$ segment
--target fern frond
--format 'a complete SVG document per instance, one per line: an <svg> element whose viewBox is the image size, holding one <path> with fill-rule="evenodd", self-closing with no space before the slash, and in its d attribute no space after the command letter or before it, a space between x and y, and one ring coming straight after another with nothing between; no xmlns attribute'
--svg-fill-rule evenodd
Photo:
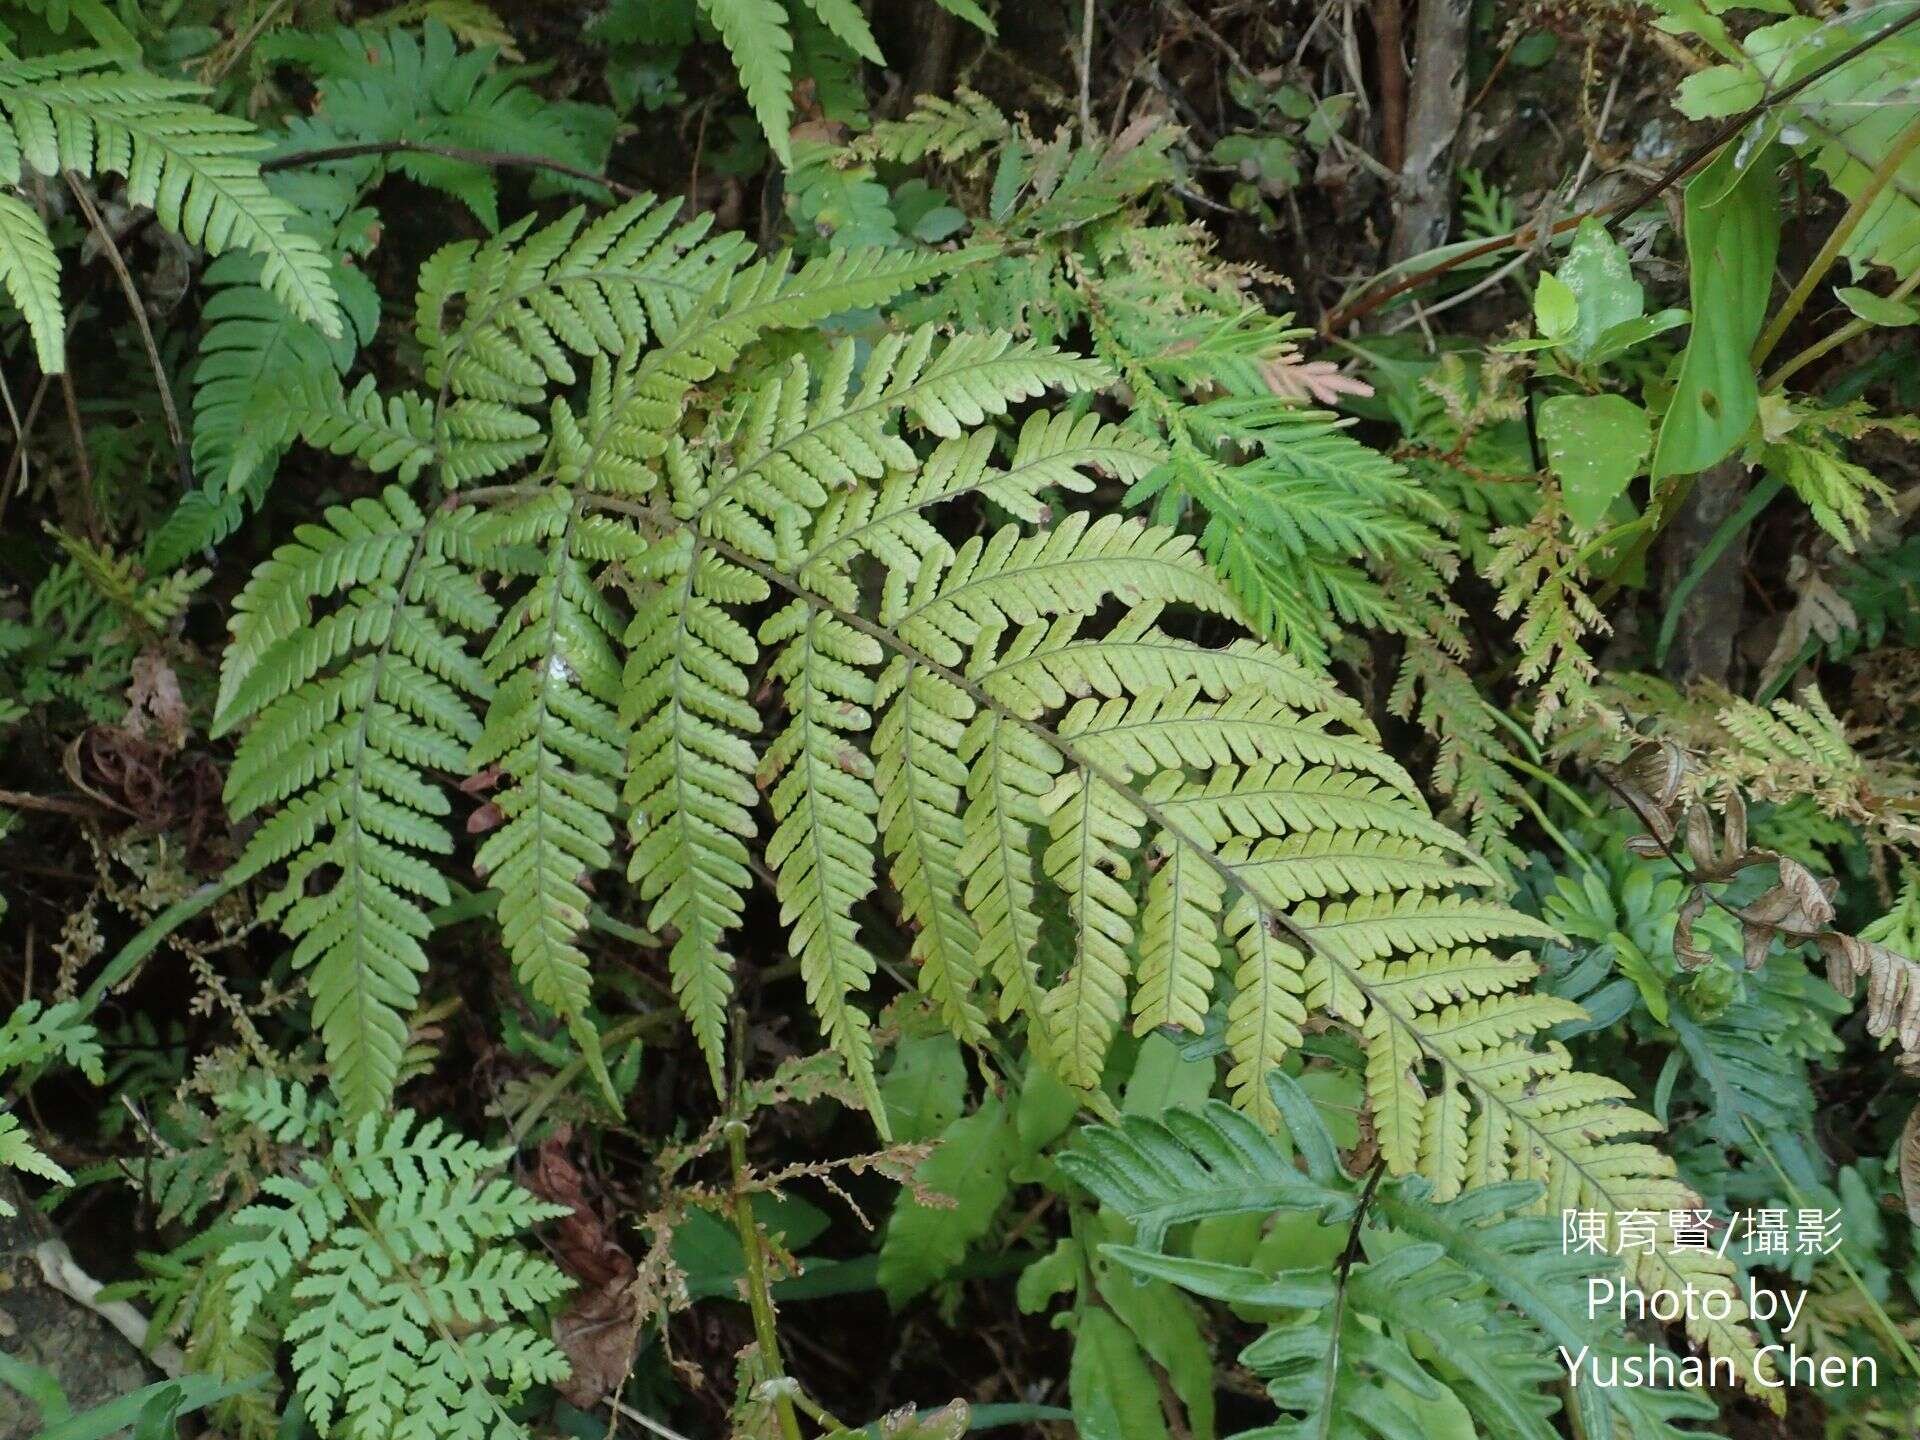
<svg viewBox="0 0 1920 1440"><path fill-rule="evenodd" d="M777 0L700 0L701 7L712 21L739 71L749 104L777 158L783 166L791 164L789 139L792 111L790 76L793 41L787 15Z"/></svg>
<svg viewBox="0 0 1920 1440"><path fill-rule="evenodd" d="M1525 1181L1491 1184L1459 1199L1437 1200L1424 1177L1412 1176L1371 1185L1366 1221L1390 1227L1398 1244L1386 1252L1365 1246L1376 1263L1352 1273L1346 1301L1375 1320L1336 1341L1325 1314L1276 1325L1241 1357L1264 1373L1285 1372L1290 1382L1274 1395L1284 1408L1338 1423L1360 1422L1383 1439L1425 1431L1416 1420L1405 1430L1380 1427L1380 1397L1367 1398L1368 1372L1385 1364L1418 1394L1434 1379L1404 1351L1381 1350L1384 1336L1421 1337L1421 1354L1445 1359L1515 1435L1551 1435L1551 1407L1538 1398L1545 1383L1566 1378L1561 1366L1537 1363L1551 1344L1571 1355L1620 1353L1626 1343L1589 1315L1586 1257L1564 1253L1558 1220L1526 1214L1540 1187ZM1312 1211L1328 1226L1353 1224L1362 1186L1342 1172L1333 1141L1304 1090L1276 1071L1269 1099L1305 1166L1246 1117L1220 1104L1084 1128L1061 1159L1062 1169L1136 1227L1136 1244L1107 1251L1130 1268L1220 1300L1324 1309L1334 1297L1334 1281L1323 1269L1275 1275L1168 1254L1172 1227L1204 1218L1276 1211ZM1631 1433L1638 1440L1682 1440L1676 1421L1713 1415L1713 1404L1693 1391L1583 1385L1567 1389L1589 1435ZM1459 1333L1474 1333L1486 1353L1478 1366L1458 1363ZM1294 1434L1305 1421L1287 1421L1277 1433ZM1311 1358L1320 1371L1294 1367Z"/></svg>
<svg viewBox="0 0 1920 1440"><path fill-rule="evenodd" d="M83 175L118 173L126 179L128 204L152 208L163 225L213 253L240 247L260 256L264 283L298 317L331 337L341 334L341 317L325 254L296 224L297 211L266 189L254 157L266 144L249 123L187 100L199 87L115 68L102 52L77 51L38 59L0 63L0 107L8 123L0 128L0 184L19 186L26 166L48 177L67 169ZM43 355L56 354L39 332L35 340ZM26 218L9 208L9 217L16 232Z"/></svg>
<svg viewBox="0 0 1920 1440"><path fill-rule="evenodd" d="M501 895L498 912L505 942L528 994L566 1020L591 1065L604 1076L597 1034L584 1015L591 1000L591 974L578 942L590 902L579 878L609 867L619 787L624 777L627 739L618 715L623 679L613 639L625 626L597 589L579 552L579 512L569 492L555 488L490 525L481 542L490 546L537 543L546 550L544 568L505 616L482 658L495 692L469 761L476 771L496 765L508 782L494 797L503 822L481 846L474 863Z"/></svg>
<svg viewBox="0 0 1920 1440"><path fill-rule="evenodd" d="M324 338L259 284L260 263L251 256L225 256L209 267L205 280L214 289L202 313L206 326L193 376L193 463L199 478L216 494L229 495L248 487L293 439L300 427L301 405L288 403L288 395L319 395L337 372L334 354Z"/></svg>
<svg viewBox="0 0 1920 1440"><path fill-rule="evenodd" d="M884 655L873 638L796 600L763 624L758 638L763 646L780 645L770 673L783 682L792 719L769 749L759 772L777 822L766 855L777 876L782 921L813 1007L830 1044L841 1054L884 1134L885 1124L874 1077L869 1018L851 1000L868 986L877 962L859 939L855 909L873 888L872 850L879 808L871 759L850 738L870 728L875 684L867 673Z"/></svg>
<svg viewBox="0 0 1920 1440"><path fill-rule="evenodd" d="M65 320L60 300L58 260L50 238L36 211L18 196L0 193L0 284L25 320L35 348L36 359L43 373L56 374L64 368Z"/></svg>
<svg viewBox="0 0 1920 1440"><path fill-rule="evenodd" d="M453 636L494 625L499 609L460 562L471 557L476 518L471 510L422 513L402 491L390 488L382 497L328 510L324 525L306 525L265 564L236 601L215 726L223 731L251 719L228 776L226 796L236 815L279 806L252 836L236 868L243 877L286 863L287 883L262 908L296 943L294 964L311 968L315 1023L326 1042L336 1088L351 1113L381 1109L395 1082L430 928L424 904L448 903L447 883L425 856L450 853L453 843L440 819L451 806L426 771L462 773L481 728L471 705L492 691L487 676Z"/></svg>
<svg viewBox="0 0 1920 1440"><path fill-rule="evenodd" d="M562 1352L518 1320L564 1293L571 1283L553 1264L533 1252L493 1242L568 1211L489 1175L511 1152L479 1146L403 1110L384 1120L371 1115L319 1142L294 1172L263 1181L263 1200L238 1212L239 1234L220 1256L232 1330L243 1331L263 1309L280 1323L291 1353L301 1406L318 1432L365 1440L457 1434L522 1435L496 1385L516 1394L530 1384L558 1382L568 1371ZM221 1103L265 1128L287 1129L276 1094L244 1090Z"/></svg>

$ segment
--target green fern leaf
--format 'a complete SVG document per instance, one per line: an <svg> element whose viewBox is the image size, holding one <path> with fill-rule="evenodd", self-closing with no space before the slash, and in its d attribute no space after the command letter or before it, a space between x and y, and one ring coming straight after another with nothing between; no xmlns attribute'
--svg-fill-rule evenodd
<svg viewBox="0 0 1920 1440"><path fill-rule="evenodd" d="M43 373L56 374L64 369L65 322L59 294L59 265L50 239L34 209L17 196L0 194L0 283L26 321L34 343L36 358Z"/></svg>
<svg viewBox="0 0 1920 1440"><path fill-rule="evenodd" d="M261 909L295 940L294 965L312 968L315 1025L326 1041L335 1088L352 1114L382 1108L398 1074L407 1021L426 963L421 944L431 929L423 904L445 904L450 897L442 874L422 856L446 854L453 844L441 822L449 803L424 772L431 768L460 774L481 729L468 697L486 698L492 685L452 634L491 627L498 608L459 563L475 543L473 512L439 510L428 518L397 488L382 497L332 509L266 562L237 600L215 727L222 731L251 720L228 776L227 802L239 816L274 804L280 808L254 833L235 870L243 878L285 862L287 882Z"/></svg>
<svg viewBox="0 0 1920 1440"><path fill-rule="evenodd" d="M793 41L785 9L774 0L699 0L702 8L711 20L738 68L751 108L777 158L786 166L792 164L788 135L791 118L790 70Z"/></svg>
<svg viewBox="0 0 1920 1440"><path fill-rule="evenodd" d="M341 317L325 254L313 239L295 227L296 211L266 188L254 158L266 143L248 123L185 99L199 91L192 85L114 69L103 53L81 51L37 59L0 63L0 106L9 124L0 127L0 183L18 186L25 165L46 176L68 169L84 175L112 172L126 177L128 204L152 208L163 225L214 253L241 247L261 257L264 282L299 318L332 337L341 334Z"/></svg>

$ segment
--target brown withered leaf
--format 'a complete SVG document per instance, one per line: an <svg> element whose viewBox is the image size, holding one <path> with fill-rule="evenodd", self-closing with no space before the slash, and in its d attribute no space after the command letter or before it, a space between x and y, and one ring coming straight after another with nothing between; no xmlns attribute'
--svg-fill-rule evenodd
<svg viewBox="0 0 1920 1440"><path fill-rule="evenodd" d="M163 656L149 649L134 659L131 666L131 681L127 694L128 710L121 724L130 734L143 739L157 739L168 751L177 751L184 747L190 733L190 718L176 673Z"/></svg>
<svg viewBox="0 0 1920 1440"><path fill-rule="evenodd" d="M1827 962L1829 980L1840 993L1852 997L1856 977L1867 978L1868 1031L1874 1037L1895 1032L1904 1051L1920 1051L1920 963L1888 947L1845 934L1831 933L1819 937L1818 944Z"/></svg>
<svg viewBox="0 0 1920 1440"><path fill-rule="evenodd" d="M1737 913L1742 920L1744 957L1747 969L1756 971L1764 964L1774 939L1780 937L1790 944L1824 935L1834 918L1834 908L1826 888L1803 865L1789 857L1749 851L1749 855L1778 861L1779 882Z"/></svg>
<svg viewBox="0 0 1920 1440"><path fill-rule="evenodd" d="M613 1237L604 1221L588 1202L585 1193L585 1177L568 1155L571 1127L562 1125L539 1147L533 1169L524 1182L527 1189L544 1200L570 1207L571 1213L559 1221L554 1237L555 1260L565 1272L588 1286L624 1285L634 1277L634 1262Z"/></svg>
<svg viewBox="0 0 1920 1440"><path fill-rule="evenodd" d="M569 1155L570 1127L562 1125L538 1148L533 1168L523 1184L538 1197L569 1207L571 1213L559 1221L553 1240L554 1259L583 1286L553 1323L553 1340L568 1357L572 1372L559 1389L564 1398L583 1409L591 1408L623 1383L642 1322L635 1292L636 1267L586 1196L586 1177Z"/></svg>
<svg viewBox="0 0 1920 1440"><path fill-rule="evenodd" d="M563 1399L585 1411L620 1389L628 1373L641 1324L631 1283L607 1284L579 1294L553 1322L552 1338L568 1359L571 1373L557 1388Z"/></svg>
<svg viewBox="0 0 1920 1440"><path fill-rule="evenodd" d="M1689 972L1701 970L1712 964L1713 958L1711 951L1700 948L1693 938L1693 924L1705 911L1710 900L1703 887L1691 887L1677 914L1674 944L1675 957L1681 968Z"/></svg>
<svg viewBox="0 0 1920 1440"><path fill-rule="evenodd" d="M1920 1105L1916 1105L1909 1115L1903 1127L1898 1147L1897 1162L1898 1174L1907 1213L1911 1223L1920 1227Z"/></svg>

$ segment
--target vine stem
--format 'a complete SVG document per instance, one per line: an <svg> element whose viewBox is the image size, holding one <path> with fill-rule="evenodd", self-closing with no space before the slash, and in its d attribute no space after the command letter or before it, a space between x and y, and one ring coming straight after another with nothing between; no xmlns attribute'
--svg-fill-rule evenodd
<svg viewBox="0 0 1920 1440"><path fill-rule="evenodd" d="M802 1440L798 1419L783 1367L764 1250L751 1204L751 1193L747 1181L746 1137L748 1128L743 1119L735 1118L727 1122L726 1129L733 1183L733 1214L747 1265L746 1288L757 1344L784 1440Z"/></svg>
<svg viewBox="0 0 1920 1440"><path fill-rule="evenodd" d="M1756 369L1762 365L1805 305L1816 287L1840 258L1846 246L1907 159L1920 147L1920 114L1897 135L1801 277L1754 346L1750 361Z"/></svg>

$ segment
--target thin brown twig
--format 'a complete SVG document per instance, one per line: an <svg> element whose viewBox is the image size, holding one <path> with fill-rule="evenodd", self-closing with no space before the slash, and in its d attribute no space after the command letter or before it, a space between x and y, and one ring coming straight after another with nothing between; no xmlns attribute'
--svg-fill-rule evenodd
<svg viewBox="0 0 1920 1440"><path fill-rule="evenodd" d="M42 796L10 790L0 790L0 807L67 815L84 818L93 818L110 813L97 804L54 797Z"/></svg>
<svg viewBox="0 0 1920 1440"><path fill-rule="evenodd" d="M76 463L80 472L82 509L88 539L97 543L102 539L94 499L94 477L87 449L85 431L70 370L63 368L58 378L73 443Z"/></svg>
<svg viewBox="0 0 1920 1440"><path fill-rule="evenodd" d="M72 170L61 172L69 188L101 243L132 314L155 381L167 429L175 451L177 469L183 493L193 488L191 453L172 393L165 366L147 316L145 304L112 231L105 223L89 190Z"/></svg>
<svg viewBox="0 0 1920 1440"><path fill-rule="evenodd" d="M1381 97L1381 160L1388 169L1397 172L1403 167L1405 156L1407 89L1404 49L1402 0L1377 0L1372 14Z"/></svg>

